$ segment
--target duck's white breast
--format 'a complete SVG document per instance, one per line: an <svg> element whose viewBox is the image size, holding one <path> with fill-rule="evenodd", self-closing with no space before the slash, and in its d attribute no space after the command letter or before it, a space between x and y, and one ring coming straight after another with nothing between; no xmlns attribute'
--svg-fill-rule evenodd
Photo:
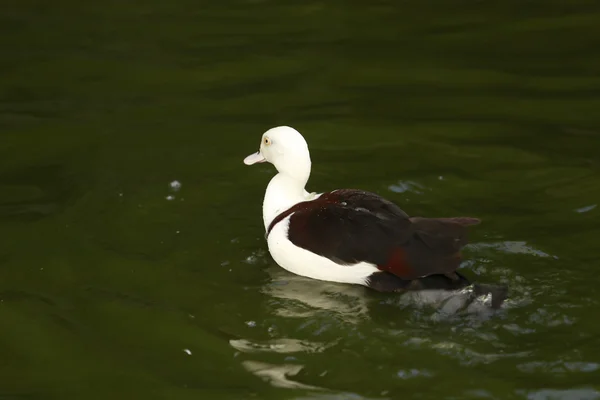
<svg viewBox="0 0 600 400"><path fill-rule="evenodd" d="M368 277L373 273L378 271L377 267L371 263L362 262L351 265L340 265L326 258L294 245L288 238L287 234L289 227L291 214L273 227L268 237L268 247L271 255L278 265L292 273L311 278L326 281L365 285Z"/></svg>

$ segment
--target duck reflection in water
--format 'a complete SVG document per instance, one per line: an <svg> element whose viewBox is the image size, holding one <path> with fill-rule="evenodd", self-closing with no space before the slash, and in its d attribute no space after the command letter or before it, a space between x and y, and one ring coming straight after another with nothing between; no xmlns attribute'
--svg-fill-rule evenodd
<svg viewBox="0 0 600 400"><path fill-rule="evenodd" d="M333 282L317 281L297 275L291 274L275 265L271 265L267 270L271 278L269 283L262 286L262 292L281 301L274 303L274 313L280 317L301 318L311 318L323 313L331 314L345 322L355 324L367 319L377 319L381 306L431 311L431 320L440 320L462 315L478 316L485 318L493 314L492 297L488 290L482 290L474 284L457 290L432 289L428 290L408 291L391 296L375 292L357 285L346 285Z"/></svg>

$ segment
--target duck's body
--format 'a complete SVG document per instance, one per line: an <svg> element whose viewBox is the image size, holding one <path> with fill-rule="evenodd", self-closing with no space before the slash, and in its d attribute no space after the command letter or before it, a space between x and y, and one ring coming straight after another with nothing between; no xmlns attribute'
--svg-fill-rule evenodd
<svg viewBox="0 0 600 400"><path fill-rule="evenodd" d="M386 292L428 288L455 289L469 285L469 280L456 272L461 262L460 250L467 244L467 227L479 223L477 218L424 218L410 217L395 204L373 193L352 189L342 189L319 194L308 193L305 189L311 170L311 162L307 144L300 133L289 127L276 127L264 133L259 151L244 160L246 164L268 161L276 166L278 173L268 184L263 203L263 220L270 254L279 265L292 273L320 280L362 285Z"/></svg>

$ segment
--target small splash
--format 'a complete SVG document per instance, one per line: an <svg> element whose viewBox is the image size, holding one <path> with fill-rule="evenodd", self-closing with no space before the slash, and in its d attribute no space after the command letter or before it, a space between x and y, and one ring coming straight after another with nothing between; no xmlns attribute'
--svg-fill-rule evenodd
<svg viewBox="0 0 600 400"><path fill-rule="evenodd" d="M169 183L169 185L170 189L176 192L180 190L182 185L181 184L179 181L175 180Z"/></svg>
<svg viewBox="0 0 600 400"><path fill-rule="evenodd" d="M243 262L251 265L255 265L264 263L265 259L265 251L261 249L260 249L247 256L243 261Z"/></svg>
<svg viewBox="0 0 600 400"><path fill-rule="evenodd" d="M552 327L564 325L569 326L573 325L576 321L565 314L549 311L544 308L540 308L528 316L531 324L541 325L545 327Z"/></svg>
<svg viewBox="0 0 600 400"><path fill-rule="evenodd" d="M242 362L243 367L248 371L275 387L294 389L321 390L318 387L297 382L290 379L290 378L298 374L303 369L303 365L287 364L278 365L255 361L247 360Z"/></svg>
<svg viewBox="0 0 600 400"><path fill-rule="evenodd" d="M554 373L579 372L588 373L597 371L600 367L598 363L590 362L566 362L562 361L546 362L535 361L533 362L529 362L517 365L517 368L521 371L527 373Z"/></svg>
<svg viewBox="0 0 600 400"><path fill-rule="evenodd" d="M412 368L414 369L400 370L397 373L398 378L404 379L408 379L420 377L432 377L433 375L432 373L426 370L422 370L416 369Z"/></svg>
<svg viewBox="0 0 600 400"><path fill-rule="evenodd" d="M459 343L450 341L445 341L443 342L435 343L430 347L442 355L450 357L458 361L462 365L468 365L472 366L489 364L504 359L515 359L524 358L531 355L531 351L509 352L504 351L485 353L476 351Z"/></svg>
<svg viewBox="0 0 600 400"><path fill-rule="evenodd" d="M191 350L187 349L183 349L183 353L184 352L189 355L193 355L192 354Z"/></svg>
<svg viewBox="0 0 600 400"><path fill-rule="evenodd" d="M580 213L585 213L590 211L596 208L597 206L597 204L594 204L587 206L576 209L573 211Z"/></svg>
<svg viewBox="0 0 600 400"><path fill-rule="evenodd" d="M398 183L390 185L388 189L396 193L413 192L411 193L422 194L425 187L418 183L411 181L398 181Z"/></svg>
<svg viewBox="0 0 600 400"><path fill-rule="evenodd" d="M536 249L529 245L524 241L501 241L503 242L487 243L474 243L468 246L472 247L470 248L479 249L490 248L498 251L506 253L521 254L527 254L542 257L551 257L551 255L540 250Z"/></svg>
<svg viewBox="0 0 600 400"><path fill-rule="evenodd" d="M508 331L516 335L529 334L536 333L535 329L522 327L515 323L511 324L507 324L503 325L503 328Z"/></svg>
<svg viewBox="0 0 600 400"><path fill-rule="evenodd" d="M257 325L255 321L246 321L246 325L251 328L257 327L255 326Z"/></svg>
<svg viewBox="0 0 600 400"><path fill-rule="evenodd" d="M167 199L165 200L171 201L175 199L175 197L171 195L169 195L165 197Z"/></svg>
<svg viewBox="0 0 600 400"><path fill-rule="evenodd" d="M563 400L571 399L584 400L593 400L600 399L600 392L592 387L584 387L582 388L560 389L543 389L535 391L518 390L517 393L527 397L527 399L536 400L558 399Z"/></svg>
<svg viewBox="0 0 600 400"><path fill-rule="evenodd" d="M244 339L233 339L229 342L232 347L239 351L247 353L259 353L261 352L287 354L292 353L318 353L323 352L326 348L334 346L337 342L333 342L328 344L316 342L311 342L303 340L284 338L279 339L274 339L262 342L254 342Z"/></svg>

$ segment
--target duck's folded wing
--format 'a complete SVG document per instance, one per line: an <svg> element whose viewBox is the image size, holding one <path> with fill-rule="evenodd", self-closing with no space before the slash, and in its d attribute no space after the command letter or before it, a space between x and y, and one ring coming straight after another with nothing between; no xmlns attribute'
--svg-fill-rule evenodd
<svg viewBox="0 0 600 400"><path fill-rule="evenodd" d="M361 262L371 263L381 270L389 272L403 279L412 279L435 274L450 273L456 270L460 263L460 250L466 243L466 227L479 221L471 218L450 218L442 219L410 218L399 209L390 208L390 203L373 195L362 199L347 196L341 201L316 201L309 206L297 207L290 215L288 238L295 245L340 264L351 265Z"/></svg>

